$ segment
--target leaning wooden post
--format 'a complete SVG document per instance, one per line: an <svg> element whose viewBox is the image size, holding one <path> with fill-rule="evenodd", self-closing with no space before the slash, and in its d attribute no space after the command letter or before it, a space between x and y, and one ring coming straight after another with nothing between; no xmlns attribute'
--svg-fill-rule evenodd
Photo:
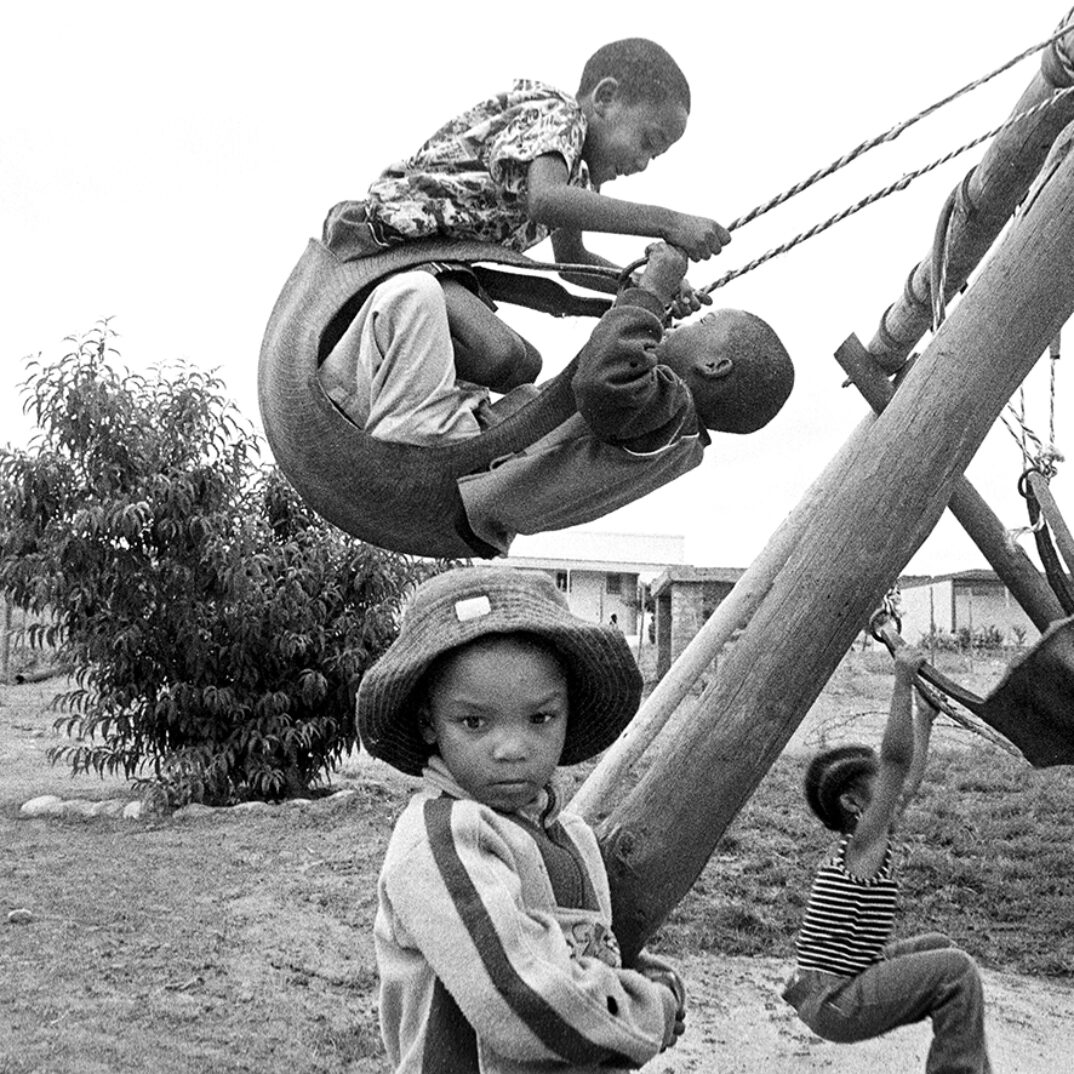
<svg viewBox="0 0 1074 1074"><path fill-rule="evenodd" d="M954 486L1008 399L1074 308L1074 155L1062 157L979 277L909 373L888 406L828 468L813 488L829 492L739 638L723 652L715 677L700 698L694 720L660 754L632 792L599 828L613 892L616 931L628 959L638 951L700 875L720 836L782 750L874 607L939 519Z"/></svg>
<svg viewBox="0 0 1074 1074"><path fill-rule="evenodd" d="M755 607L758 595L784 563L783 549L797 538L798 521L787 520L760 558L696 635L614 746L608 751L573 798L571 807L593 821L609 811L615 790L688 694L691 687ZM949 224L945 298L950 298L960 289L1021 201L1059 132L1074 118L1074 98L1068 97L997 136L982 160L951 193L952 213ZM1001 522L965 477L954 488L949 507L1040 631L1064 614L1060 604L1023 551L1011 543ZM931 325L931 255L912 269L901 297L887 309L867 353L882 368L895 372ZM1059 89L1074 84L1074 31L1051 45L1041 59L1041 68L1010 113L1014 116L1039 104ZM881 403L870 400L877 410L888 401L885 393Z"/></svg>
<svg viewBox="0 0 1074 1074"><path fill-rule="evenodd" d="M828 501L829 489L826 470L809 488L727 596L712 613L618 739L603 756L571 800L570 808L594 824L608 814L622 782L685 698L700 675L747 624L783 568L792 549L803 539L819 507ZM861 440L872 423L867 417L852 434L828 468L837 468L838 459L856 457Z"/></svg>
<svg viewBox="0 0 1074 1074"><path fill-rule="evenodd" d="M1004 131L993 140L982 159L951 193L953 204L948 230L945 298L954 297L995 240L1023 198L1060 131L1074 119L1074 97L1069 96ZM901 296L887 309L867 350L884 368L892 372L898 369L931 325L932 307L931 252L911 271ZM1040 68L1012 110L1011 116L1026 111L1051 97L1055 90L1074 84L1074 30L1051 45L1042 56Z"/></svg>
<svg viewBox="0 0 1074 1074"><path fill-rule="evenodd" d="M784 538L773 541L708 618L643 704L635 717L594 768L570 801L571 808L593 824L611 809L614 792L683 701L698 678L712 662L726 643L746 624L786 561L796 530L787 526Z"/></svg>
<svg viewBox="0 0 1074 1074"><path fill-rule="evenodd" d="M957 519L1037 628L1043 633L1051 623L1065 616L1061 602L1026 553L1010 536L1000 520L965 476L961 476L955 483L948 506ZM856 338L852 335L839 348L835 356L875 411L880 412L891 399L895 389Z"/></svg>

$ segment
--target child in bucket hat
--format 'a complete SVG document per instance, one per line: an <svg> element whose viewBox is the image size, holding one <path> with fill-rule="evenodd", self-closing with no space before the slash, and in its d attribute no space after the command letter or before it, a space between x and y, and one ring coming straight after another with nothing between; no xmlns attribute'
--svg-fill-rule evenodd
<svg viewBox="0 0 1074 1074"><path fill-rule="evenodd" d="M676 973L659 960L644 954L632 970L623 967L611 924L611 896L595 834L581 818L558 807L551 781L557 766L587 760L609 745L633 716L640 698L641 676L621 632L576 618L547 574L481 565L450 570L421 584L405 612L399 637L360 683L357 708L360 739L372 754L424 781L395 826L380 876L374 935L380 979L380 1018L383 1041L395 1072L424 1071L435 1056L437 1069L482 1072L635 1069L671 1045L683 1030L684 990Z"/></svg>

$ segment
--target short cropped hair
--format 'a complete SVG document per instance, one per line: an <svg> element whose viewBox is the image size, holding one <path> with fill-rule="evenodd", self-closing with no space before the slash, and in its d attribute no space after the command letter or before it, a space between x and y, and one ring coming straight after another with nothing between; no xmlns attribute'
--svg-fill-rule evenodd
<svg viewBox="0 0 1074 1074"><path fill-rule="evenodd" d="M643 101L660 105L669 100L681 104L689 114L691 106L690 88L684 74L669 53L656 43L644 38L628 38L604 45L591 56L584 67L578 92L579 99L589 92L603 79L609 77L615 78L627 104Z"/></svg>
<svg viewBox="0 0 1074 1074"><path fill-rule="evenodd" d="M804 780L804 788L807 801L813 812L829 830L845 833L851 830L853 823L840 804L840 796L852 786L854 782L864 776L877 774L878 766L875 752L866 745L848 745L827 750L814 757L807 768Z"/></svg>

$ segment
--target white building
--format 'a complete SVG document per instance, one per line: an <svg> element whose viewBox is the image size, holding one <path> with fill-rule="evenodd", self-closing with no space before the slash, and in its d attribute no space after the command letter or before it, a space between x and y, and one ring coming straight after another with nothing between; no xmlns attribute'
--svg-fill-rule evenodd
<svg viewBox="0 0 1074 1074"><path fill-rule="evenodd" d="M964 629L975 635L992 627L1002 635L1004 643L1013 645L1022 640L1031 645L1039 636L1039 631L993 570L977 569L930 577L905 577L900 579L901 597L902 635L909 642L916 644L933 629L940 633L957 633Z"/></svg>
<svg viewBox="0 0 1074 1074"><path fill-rule="evenodd" d="M669 566L683 564L685 559L685 539L679 536L622 534L583 530L568 530L516 538L508 557L502 561L505 565L545 571L554 577L557 585L567 596L573 613L592 622L615 623L627 634L634 635L639 632L640 610L639 583L647 584Z"/></svg>

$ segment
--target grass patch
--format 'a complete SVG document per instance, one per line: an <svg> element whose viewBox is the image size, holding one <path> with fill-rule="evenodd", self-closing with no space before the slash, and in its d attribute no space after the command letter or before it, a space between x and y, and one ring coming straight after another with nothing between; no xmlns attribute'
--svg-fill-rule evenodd
<svg viewBox="0 0 1074 1074"><path fill-rule="evenodd" d="M1034 770L989 747L933 751L928 775L905 817L899 837L904 847L898 936L933 930L944 932L989 967L1033 975L1074 977L1074 905L1068 896L1074 885L1074 859L1069 836L1074 827L1074 783L1065 769ZM775 765L723 839L695 887L671 915L654 942L671 954L683 955L701 950L737 954L790 957L815 867L832 841L807 811L800 787L805 760L784 757Z"/></svg>

